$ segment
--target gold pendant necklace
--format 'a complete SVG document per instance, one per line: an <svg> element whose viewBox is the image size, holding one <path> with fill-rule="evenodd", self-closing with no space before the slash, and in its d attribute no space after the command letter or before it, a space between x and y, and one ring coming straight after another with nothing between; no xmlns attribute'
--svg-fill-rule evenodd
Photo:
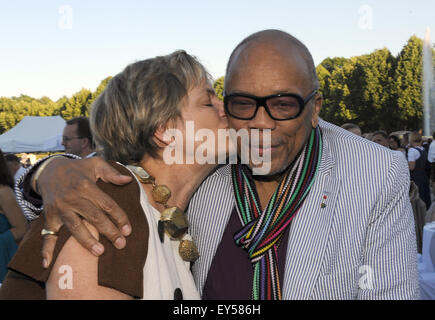
<svg viewBox="0 0 435 320"><path fill-rule="evenodd" d="M199 253L192 239L187 233L188 227L188 223L186 215L181 209L175 206L169 207L167 203L171 196L171 191L166 185L157 185L154 177L149 174L146 170L137 164L127 166L136 176L141 183L147 184L151 184L153 188L151 192L153 200L157 203L162 204L165 208L161 214L158 224L158 231L161 242L164 242L164 235L165 231L171 240L180 240L179 251L180 255L184 261L195 262L199 257Z"/></svg>

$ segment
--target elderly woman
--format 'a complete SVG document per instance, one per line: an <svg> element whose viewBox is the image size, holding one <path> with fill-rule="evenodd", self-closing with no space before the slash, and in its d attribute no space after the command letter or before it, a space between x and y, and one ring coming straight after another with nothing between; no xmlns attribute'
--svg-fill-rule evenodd
<svg viewBox="0 0 435 320"><path fill-rule="evenodd" d="M117 161L113 166L134 177L133 182L125 186L117 186L99 181L100 189L114 197L119 206L128 212L132 230L127 247L123 250L117 250L108 245L103 255L97 258L79 244L63 226L60 230L45 229L43 216L34 221L31 230L10 266L11 270L0 293L0 298L23 299L130 299L134 298L155 299L199 299L190 270L190 263L196 259L198 254L195 246L187 234L187 222L184 212L192 195L200 184L216 166L217 161L205 164L170 163L170 154L181 152L187 157L192 157L200 145L186 128L187 121L193 121L195 131L207 128L217 135L217 130L228 128L222 104L213 91L208 74L201 64L182 50L168 55L133 63L112 79L105 90L92 105L90 120L98 151L105 159ZM47 270L41 267L40 259L43 237L58 237L54 258ZM92 225L86 224L93 236L107 242L100 236ZM226 147L209 156L217 158L227 153ZM175 139L169 132L176 132L183 140ZM190 150L186 146L188 141L194 145ZM39 181L35 178L37 191Z"/></svg>

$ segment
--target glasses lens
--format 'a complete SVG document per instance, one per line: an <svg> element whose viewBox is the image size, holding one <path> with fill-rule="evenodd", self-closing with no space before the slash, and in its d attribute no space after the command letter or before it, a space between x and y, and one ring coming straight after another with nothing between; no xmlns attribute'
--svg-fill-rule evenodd
<svg viewBox="0 0 435 320"><path fill-rule="evenodd" d="M268 107L273 117L277 119L286 119L294 117L298 115L302 107L300 103L296 97L290 96L284 96L280 97L276 97L268 99L267 102Z"/></svg>
<svg viewBox="0 0 435 320"><path fill-rule="evenodd" d="M253 116L255 112L256 108L256 101L253 99L247 97L237 96L232 96L227 98L227 104L228 112L232 115L241 118L249 118Z"/></svg>

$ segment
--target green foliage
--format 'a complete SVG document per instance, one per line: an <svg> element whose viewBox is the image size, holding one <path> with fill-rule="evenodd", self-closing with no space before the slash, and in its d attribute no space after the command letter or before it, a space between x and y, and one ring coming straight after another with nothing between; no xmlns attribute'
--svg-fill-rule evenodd
<svg viewBox="0 0 435 320"><path fill-rule="evenodd" d="M217 96L219 97L219 99L223 100L224 84L224 76L223 76L219 78L214 82L213 87L216 92Z"/></svg>
<svg viewBox="0 0 435 320"><path fill-rule="evenodd" d="M69 98L65 96L55 101L53 101L47 97L42 97L41 99L37 99L24 95L17 97L5 98L7 97L0 97L0 133L3 133L13 127L26 116L48 116L59 115L67 120L77 116L89 116L90 105L105 88L112 77L107 77L100 84L94 93L87 89L83 89L73 95Z"/></svg>
<svg viewBox="0 0 435 320"><path fill-rule="evenodd" d="M340 125L346 122L353 122L359 125L364 132L368 132L382 129L388 132L403 130L417 130L421 128L423 119L421 91L422 87L422 40L413 35L396 58L392 55L389 50L385 48L373 52L369 54L348 59L342 58L326 58L317 68L320 86L324 99L321 117L328 121Z"/></svg>
<svg viewBox="0 0 435 320"><path fill-rule="evenodd" d="M412 35L397 57L392 56L389 50L384 48L365 55L349 58L338 57L326 58L316 69L319 78L320 90L323 96L323 107L320 114L322 118L338 125L348 122L353 122L357 124L366 132L382 129L388 132L403 130L417 130L421 128L423 112L421 92L422 88L422 40ZM106 87L112 77L108 77L100 83L94 93L87 89L83 89L69 97L64 96L54 102L47 97L37 99L24 95L8 98L0 97L0 133L9 130L26 115L37 116L61 115L65 120L78 116L88 116L91 105ZM224 82L224 77L220 77L214 82L213 86L219 98L223 100ZM435 49L433 57L435 63Z"/></svg>
<svg viewBox="0 0 435 320"><path fill-rule="evenodd" d="M422 55L423 41L415 36L412 36L409 40L407 45L403 49L399 55L395 75L395 93L397 97L397 106L401 116L401 118L407 122L411 128L420 128L423 114L422 95Z"/></svg>

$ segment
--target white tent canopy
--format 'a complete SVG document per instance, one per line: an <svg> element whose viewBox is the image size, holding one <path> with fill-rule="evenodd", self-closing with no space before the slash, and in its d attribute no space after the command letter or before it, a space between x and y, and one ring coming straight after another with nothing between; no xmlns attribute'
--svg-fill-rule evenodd
<svg viewBox="0 0 435 320"><path fill-rule="evenodd" d="M62 133L65 126L65 120L59 116L40 117L34 116L26 116L14 127L0 136L0 147L3 152L13 153L30 152L51 152L65 150L61 143L62 139Z"/></svg>

